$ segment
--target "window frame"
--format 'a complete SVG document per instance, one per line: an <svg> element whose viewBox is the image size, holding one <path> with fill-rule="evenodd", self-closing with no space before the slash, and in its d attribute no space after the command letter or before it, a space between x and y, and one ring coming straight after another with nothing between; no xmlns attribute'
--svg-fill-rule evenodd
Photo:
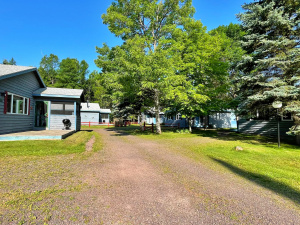
<svg viewBox="0 0 300 225"><path fill-rule="evenodd" d="M100 113L101 120L105 119L104 120L110 119L109 118L109 114L107 113ZM105 118L102 117L104 114Z"/></svg>
<svg viewBox="0 0 300 225"><path fill-rule="evenodd" d="M9 104L8 100L6 101L6 114L15 115L29 115L30 107L30 98L25 97L20 95L9 92L7 92L7 94L6 98L8 99L8 95L9 96L11 96L10 102ZM16 96L20 98L22 98L22 100L17 100L19 101L23 101L22 104L22 113L18 113L20 112L20 108L18 102L15 106L16 107L15 111L17 111L14 113L14 96ZM10 104L10 108L7 106Z"/></svg>
<svg viewBox="0 0 300 225"><path fill-rule="evenodd" d="M60 115L67 116L76 115L76 112L74 112L74 103L72 102L56 101L52 101L51 104L50 111L51 115ZM52 109L52 106L56 104L61 104L63 105L62 110L60 110ZM66 110L66 105L68 105L72 106L72 110ZM64 114L60 113L55 113L55 111L62 111L63 113ZM71 112L71 114L66 114L66 112Z"/></svg>

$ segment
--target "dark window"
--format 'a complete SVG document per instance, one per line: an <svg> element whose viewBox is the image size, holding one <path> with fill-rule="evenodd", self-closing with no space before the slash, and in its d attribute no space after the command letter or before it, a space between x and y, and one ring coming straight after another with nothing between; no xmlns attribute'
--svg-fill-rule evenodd
<svg viewBox="0 0 300 225"><path fill-rule="evenodd" d="M11 110L12 96L13 95L9 94L7 96L7 113L11 113L12 111Z"/></svg>
<svg viewBox="0 0 300 225"><path fill-rule="evenodd" d="M51 102L51 114L58 115L74 115L74 103L62 102Z"/></svg>
<svg viewBox="0 0 300 225"><path fill-rule="evenodd" d="M108 119L108 115L110 114L105 114L101 113L101 119Z"/></svg>
<svg viewBox="0 0 300 225"><path fill-rule="evenodd" d="M284 112L282 116L282 121L292 121L293 119L292 118L292 114L288 112Z"/></svg>

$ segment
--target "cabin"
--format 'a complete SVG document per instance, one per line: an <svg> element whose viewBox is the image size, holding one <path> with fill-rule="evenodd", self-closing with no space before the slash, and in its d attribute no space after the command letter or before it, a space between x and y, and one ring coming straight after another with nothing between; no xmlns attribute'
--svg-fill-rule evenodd
<svg viewBox="0 0 300 225"><path fill-rule="evenodd" d="M81 122L80 117L80 104L83 99L83 90L79 89L55 88L46 87L36 68L32 67L9 65L4 65L0 64L0 124L0 134L4 134L11 133L34 130L38 129L43 130L61 130L66 128L62 121L64 119L70 119L69 130L79 131Z"/></svg>
<svg viewBox="0 0 300 225"><path fill-rule="evenodd" d="M238 132L250 134L262 135L266 136L275 137L278 135L278 123L280 128L279 130L280 135L283 140L290 141L295 141L295 136L289 135L287 133L294 124L294 122L291 113L285 113L282 115L278 116L275 110L271 108L267 108L265 109L251 114L250 112L248 116L241 117L238 121Z"/></svg>
<svg viewBox="0 0 300 225"><path fill-rule="evenodd" d="M109 123L110 121L110 116L111 110L109 109L102 109L101 107L100 112L100 121L103 123Z"/></svg>
<svg viewBox="0 0 300 225"><path fill-rule="evenodd" d="M224 111L216 112L212 112L208 115L204 116L198 116L193 119L193 127L196 128L218 128L231 129L235 129L237 128L237 124L236 117L233 111L231 110L226 110ZM167 112L165 116L165 113L161 112L160 115L160 122L163 123L168 126L177 126L182 128L186 128L190 125L188 125L188 121L186 118L182 118L182 116L179 112L174 115L169 115L171 114ZM144 114L143 113L142 118L145 122L149 124L153 123L156 124L156 119L148 113L149 114Z"/></svg>
<svg viewBox="0 0 300 225"><path fill-rule="evenodd" d="M110 118L109 117L109 113L110 115L111 111L110 109L101 109L98 103L94 103L84 102L85 103L81 103L81 122L86 123L90 122L95 123L109 123Z"/></svg>

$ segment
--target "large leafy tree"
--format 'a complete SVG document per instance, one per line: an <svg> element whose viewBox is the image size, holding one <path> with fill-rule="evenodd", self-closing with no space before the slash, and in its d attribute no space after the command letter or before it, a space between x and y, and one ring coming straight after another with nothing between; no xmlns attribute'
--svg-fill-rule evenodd
<svg viewBox="0 0 300 225"><path fill-rule="evenodd" d="M226 62L228 67L228 81L219 86L225 88L229 89L226 91L217 93L215 100L214 105L222 109L232 109L236 111L238 106L240 102L237 94L241 86L239 80L242 74L240 70L237 66L246 52L242 49L241 42L246 33L240 24L235 24L231 23L228 25L222 25L210 31L209 33L214 36L218 35L222 37L222 41L220 42L221 46L218 53L222 56L223 62Z"/></svg>
<svg viewBox="0 0 300 225"><path fill-rule="evenodd" d="M228 43L229 42L228 38L217 33L213 35L206 32L206 29L201 22L193 19L188 19L184 25L184 29L179 32L174 37L181 45L180 53L181 55L181 60L178 72L183 75L185 80L184 85L178 86L170 93L176 95L175 101L172 102L170 109L174 108L189 119L189 129L191 132L192 118L200 114L206 114L213 110L221 110L228 107L225 103L227 103L226 98L230 86L228 77L229 63L227 62L230 54L231 48Z"/></svg>
<svg viewBox="0 0 300 225"><path fill-rule="evenodd" d="M246 112L252 109L260 109L269 107L273 102L278 100L283 102L283 111L287 111L292 112L297 124L299 124L300 108L300 93L299 89L300 75L300 26L300 17L299 13L300 2L297 0L259 0L242 6L247 11L239 16L243 27L247 33L242 44L248 55L244 57L239 66L242 70L244 75L241 79L242 86L240 96L243 101L240 106L241 112Z"/></svg>
<svg viewBox="0 0 300 225"><path fill-rule="evenodd" d="M53 54L48 55L50 56L45 55L41 60L38 70L43 80L47 86L51 86L53 87L55 85L57 78L58 71L60 62L58 56Z"/></svg>
<svg viewBox="0 0 300 225"><path fill-rule="evenodd" d="M85 78L88 73L88 65L84 59L80 63L77 59L73 58L66 58L61 61L57 75L57 81L55 85L56 87L65 88L79 88L84 89L86 88L85 83Z"/></svg>
<svg viewBox="0 0 300 225"><path fill-rule="evenodd" d="M159 121L159 113L162 107L161 103L165 98L170 97L175 98L176 94L172 96L168 95L179 85L183 86L186 80L183 75L177 73L180 60L180 46L172 38L175 32L183 26L185 19L191 18L194 10L191 4L191 0L167 0L163 1L143 0L115 0L108 9L106 14L102 15L104 24L108 25L110 31L125 41L123 46L119 46L113 49L109 49L105 46L96 50L101 54L96 61L97 65L102 68L102 65L112 61L107 60L109 55L113 55L114 60L111 65L117 66L106 73L108 79L114 78L117 90L114 94L122 97L123 93L136 93L140 95L145 91L152 91L152 104L155 112L157 123L156 129L157 133L161 133L161 129Z"/></svg>

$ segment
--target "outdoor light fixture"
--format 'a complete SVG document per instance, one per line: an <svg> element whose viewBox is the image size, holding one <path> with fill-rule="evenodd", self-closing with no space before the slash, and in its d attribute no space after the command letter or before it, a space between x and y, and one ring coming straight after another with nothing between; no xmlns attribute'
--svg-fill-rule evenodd
<svg viewBox="0 0 300 225"><path fill-rule="evenodd" d="M280 121L279 114L279 110L282 106L282 102L280 101L275 101L275 103L274 101L272 105L273 107L273 108L277 109L277 118L278 116L277 120L277 124L278 140L278 148L280 148L280 123L279 119Z"/></svg>

